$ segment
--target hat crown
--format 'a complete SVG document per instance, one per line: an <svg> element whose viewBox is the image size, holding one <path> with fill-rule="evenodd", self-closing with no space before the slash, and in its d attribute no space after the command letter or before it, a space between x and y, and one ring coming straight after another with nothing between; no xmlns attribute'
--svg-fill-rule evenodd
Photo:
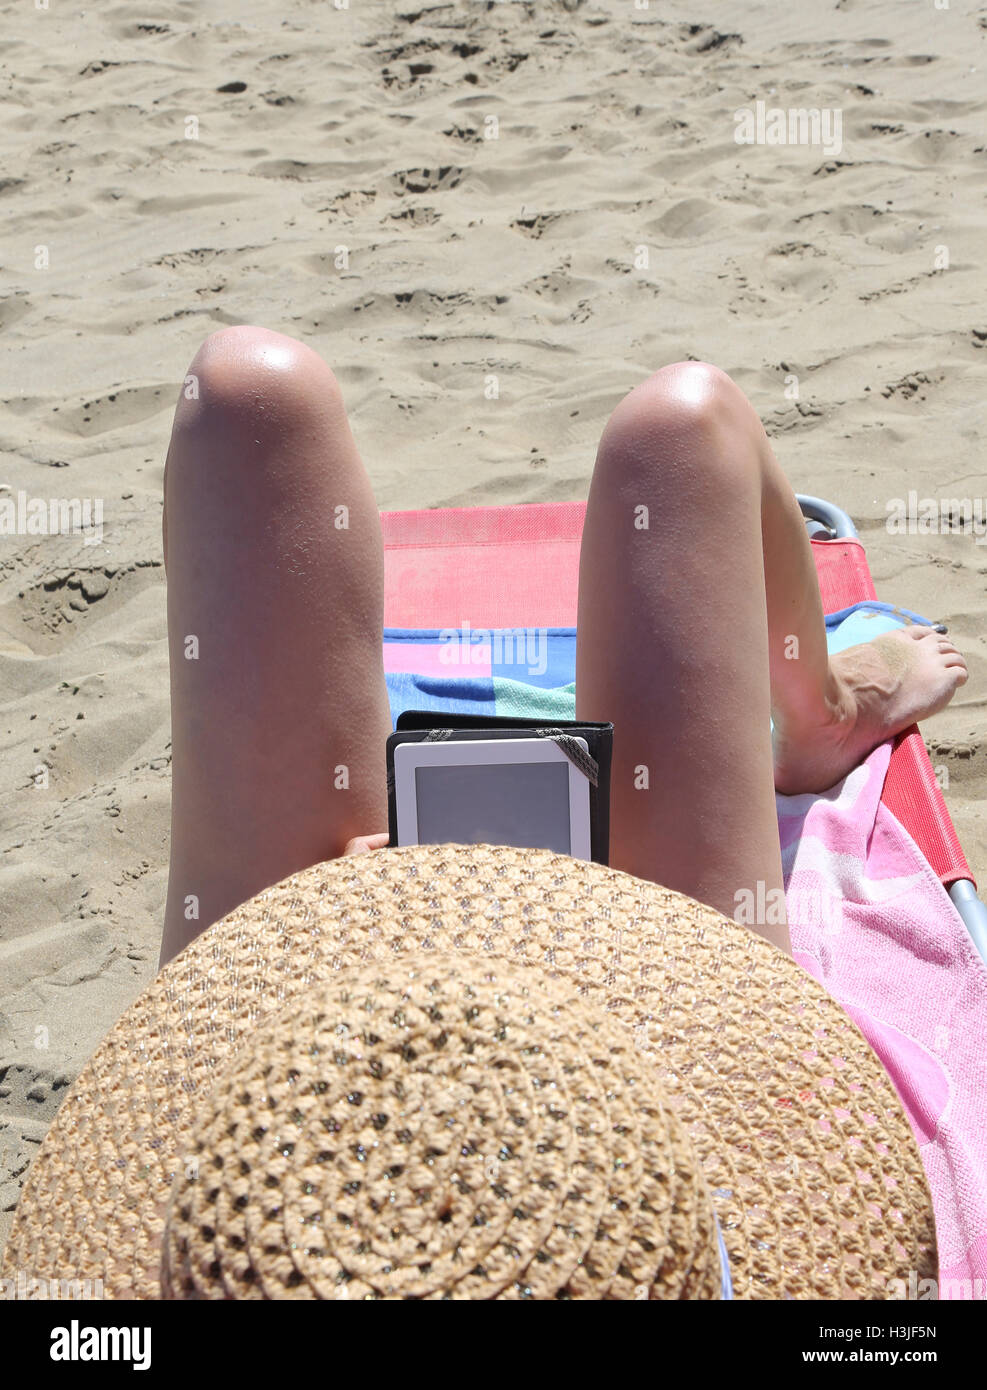
<svg viewBox="0 0 987 1390"><path fill-rule="evenodd" d="M655 1065L607 1013L529 968L459 954L423 953L349 969L314 988L249 1038L193 1118L190 1158L176 1174L164 1240L163 1293L172 1298L719 1298L721 1273L715 1218L695 1156L657 1081Z"/></svg>

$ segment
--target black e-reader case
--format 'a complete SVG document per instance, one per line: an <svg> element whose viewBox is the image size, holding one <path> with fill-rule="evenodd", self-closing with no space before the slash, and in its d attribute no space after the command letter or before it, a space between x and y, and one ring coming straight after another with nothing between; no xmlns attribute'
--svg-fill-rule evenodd
<svg viewBox="0 0 987 1390"><path fill-rule="evenodd" d="M440 729L449 740L468 740L550 736L547 731L555 731L583 738L598 770L596 785L591 780L589 791L591 852L593 861L605 865L609 863L610 789L613 723L506 717L439 711L404 710L398 717L395 730L386 741L386 757L388 800L388 829L391 846L397 844L397 815L394 791L394 748L398 743L424 741Z"/></svg>

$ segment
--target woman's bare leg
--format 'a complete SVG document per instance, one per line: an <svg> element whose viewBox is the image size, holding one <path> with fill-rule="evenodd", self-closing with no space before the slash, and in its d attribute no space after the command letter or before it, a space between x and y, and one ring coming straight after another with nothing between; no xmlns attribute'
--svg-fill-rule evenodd
<svg viewBox="0 0 987 1390"><path fill-rule="evenodd" d="M838 780L881 740L945 705L967 674L953 644L926 627L893 634L829 660L817 577L801 512L753 408L727 375L703 363L680 363L657 372L619 403L601 437L585 520L580 561L576 693L577 717L612 720L615 726L611 819L613 866L687 893L734 917L742 900L778 905L783 884L774 792L783 791L823 790ZM790 950L787 926L771 909L758 929L777 945ZM773 748L768 716L777 726Z"/></svg>
<svg viewBox="0 0 987 1390"><path fill-rule="evenodd" d="M206 340L192 362L176 415L166 468L164 545L167 570L173 761L171 861L162 964L184 947L198 932L259 890L308 865L340 854L350 838L386 824L384 745L391 726L382 661L383 551L377 506L348 423L338 383L317 353L284 335L250 326L218 331Z"/></svg>

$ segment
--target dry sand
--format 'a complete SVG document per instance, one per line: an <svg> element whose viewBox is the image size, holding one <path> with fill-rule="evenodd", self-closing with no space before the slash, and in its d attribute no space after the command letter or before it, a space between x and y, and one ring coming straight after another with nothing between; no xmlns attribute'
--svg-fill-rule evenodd
<svg viewBox="0 0 987 1390"><path fill-rule="evenodd" d="M0 535L0 726L3 747L0 864L0 1242L27 1165L67 1085L107 1028L155 972L165 892L170 774L168 683L160 515L163 463L179 384L201 338L219 326L252 321L304 338L334 366L382 509L585 498L600 430L619 397L662 363L689 357L717 362L750 394L795 489L837 499L859 523L880 596L944 621L970 661L971 681L924 732L949 779L947 801L974 871L987 883L986 548L968 534L888 535L887 502L907 494L984 498L987 482L978 436L987 350L982 207L987 8L961 0L833 0L552 3L332 3L111 5L87 11L53 0L47 9L4 3L0 77L6 107L0 187L0 482L31 496L105 499L102 545L69 536ZM843 150L736 144L734 111L757 102L842 112ZM488 372L500 378L499 400L483 395ZM785 397L786 376L798 376L799 401Z"/></svg>

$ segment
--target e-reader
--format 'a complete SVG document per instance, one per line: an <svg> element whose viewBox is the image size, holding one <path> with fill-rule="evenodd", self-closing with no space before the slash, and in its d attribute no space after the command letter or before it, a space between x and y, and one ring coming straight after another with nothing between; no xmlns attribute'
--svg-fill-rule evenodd
<svg viewBox="0 0 987 1390"><path fill-rule="evenodd" d="M590 784L584 772L549 738L402 742L394 748L394 791L396 807L397 844L482 843L545 848L586 860L591 859ZM577 738L574 742L588 755L586 740Z"/></svg>
<svg viewBox="0 0 987 1390"><path fill-rule="evenodd" d="M388 822L390 846L445 843L483 843L545 848L577 858L607 863L609 847L609 784L613 725L577 721L553 721L434 711L403 711L387 743Z"/></svg>

